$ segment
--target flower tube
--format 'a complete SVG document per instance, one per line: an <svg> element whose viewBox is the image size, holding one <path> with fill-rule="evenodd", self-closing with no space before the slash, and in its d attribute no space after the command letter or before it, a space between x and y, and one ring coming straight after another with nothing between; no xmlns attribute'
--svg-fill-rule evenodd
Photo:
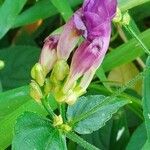
<svg viewBox="0 0 150 150"><path fill-rule="evenodd" d="M66 92L71 89L75 82L81 77L80 86L84 89L86 89L90 83L94 74L99 66L100 66L103 60L109 46L110 39L111 33L111 21L116 11L116 0L86 0L82 7L81 12L76 13L74 19L76 26L79 30L85 30L83 34L85 38L85 41L78 47L73 56L69 76L64 87L64 92ZM82 84L85 83L87 79L89 79L88 80L87 84Z"/></svg>
<svg viewBox="0 0 150 150"><path fill-rule="evenodd" d="M74 23L73 16L69 21L69 22L64 25L64 28L62 33L61 33L57 48L57 53L58 59L62 60L60 59L62 59L66 61L69 58L70 54L75 47L78 41L81 34L80 33L77 29Z"/></svg>
<svg viewBox="0 0 150 150"><path fill-rule="evenodd" d="M58 35L52 35L54 36L49 36L45 39L44 43L45 42L43 47L42 50L40 57L39 62L45 69L46 70L46 74L49 73L49 72L53 67L57 59L57 52L56 50L58 42L60 36Z"/></svg>

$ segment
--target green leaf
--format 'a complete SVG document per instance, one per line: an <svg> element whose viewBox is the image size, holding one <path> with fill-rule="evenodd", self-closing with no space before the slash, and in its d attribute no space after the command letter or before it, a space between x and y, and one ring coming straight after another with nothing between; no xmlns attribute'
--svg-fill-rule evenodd
<svg viewBox="0 0 150 150"><path fill-rule="evenodd" d="M25 4L27 0L12 0L14 1L10 0L5 0L3 4L0 8L0 17L1 15L0 20L0 39L6 34L9 29L13 26L17 16L20 12Z"/></svg>
<svg viewBox="0 0 150 150"><path fill-rule="evenodd" d="M37 2L36 1L35 5L34 5L23 12L18 16L13 27L18 27L24 25L30 24L39 20L40 19L44 19L48 17L52 16L58 13L54 6L51 4L50 0L41 0ZM44 8L43 10L42 8L43 8ZM41 8L42 10L41 12Z"/></svg>
<svg viewBox="0 0 150 150"><path fill-rule="evenodd" d="M99 130L92 133L93 134L82 135L81 137L88 142L94 145L102 150L109 150L110 144L111 139L110 139L112 124L112 118L111 120L107 122L105 126L104 126L100 129ZM77 150L84 150L82 147L78 146L77 145Z"/></svg>
<svg viewBox="0 0 150 150"><path fill-rule="evenodd" d="M47 115L46 111L39 105L35 102L33 101L29 95L29 89L28 85L23 87L12 90L10 90L6 92L0 93L0 132L0 147L1 149L5 149L11 144L13 133L14 123L15 125L16 120L18 117L19 116L26 111L29 111L38 113L44 115L44 116ZM50 104L52 108L53 109L54 109L58 106L54 102L50 100Z"/></svg>
<svg viewBox="0 0 150 150"><path fill-rule="evenodd" d="M149 143L148 139L142 148L142 150L149 150L150 146L150 141Z"/></svg>
<svg viewBox="0 0 150 150"><path fill-rule="evenodd" d="M40 19L44 19L52 16L57 14L58 12L56 8L55 10L55 8L50 1L51 0L41 0L37 2L36 1L35 5L34 5L23 12L18 16L17 17L13 26L14 27L12 28L17 27L33 23L39 20ZM150 0L144 0L141 2L140 0L138 4L136 1L136 0L133 1L135 2L129 1L126 2L125 0L120 0L119 3L119 5L122 11L127 10L130 8L131 8L146 2ZM69 0L69 2L72 7L76 7L77 6L83 2L83 0L79 0L73 1L75 0ZM45 8L43 9L42 10L41 12L41 7L42 8Z"/></svg>
<svg viewBox="0 0 150 150"><path fill-rule="evenodd" d="M101 67L96 71L96 75L103 84L105 88L106 86L106 90L107 88L111 93L112 91L110 87L108 83L107 85L107 81L108 81L103 68Z"/></svg>
<svg viewBox="0 0 150 150"><path fill-rule="evenodd" d="M52 16L58 14L58 12L56 8L55 8L51 2L51 0L41 0L37 2L35 2L37 3L20 14L17 18L13 27L18 27L24 25L30 24L35 22L39 20L40 19L44 19ZM69 2L72 7L74 7L78 5L82 2L82 0L78 0L74 1L75 0L70 0ZM44 8L43 10L42 8L43 8ZM41 12L41 8L42 10Z"/></svg>
<svg viewBox="0 0 150 150"><path fill-rule="evenodd" d="M134 64L135 63L128 63L130 64L125 64L115 68L112 70L110 72L108 76L108 80L114 82L109 84L112 86L122 86L131 80L137 75L139 74L139 70L137 68ZM137 93L141 94L141 89L142 81L140 80L138 81L137 81L135 85L132 87L131 88L135 90Z"/></svg>
<svg viewBox="0 0 150 150"><path fill-rule="evenodd" d="M62 1L58 0L51 0L52 3L57 9L61 14L65 21L67 21L73 13L73 12L68 2L68 0L60 0Z"/></svg>
<svg viewBox="0 0 150 150"><path fill-rule="evenodd" d="M80 136L85 139L87 141L94 145L102 150L122 150L122 146L124 148L126 146L129 135L127 127L125 114L123 110L121 108L121 111L118 111L111 120L106 123L106 125L99 130L90 134ZM83 150L83 148L78 147L77 150Z"/></svg>
<svg viewBox="0 0 150 150"><path fill-rule="evenodd" d="M66 145L65 137L55 128L51 125L50 120L47 119L34 113L26 112L17 119L17 122L15 126L14 137L12 144L12 149L15 150L32 150L36 149L39 150L50 150L54 149L59 150L67 150Z"/></svg>
<svg viewBox="0 0 150 150"><path fill-rule="evenodd" d="M150 104L150 57L148 57L146 65L148 70L146 72L144 78L144 89L143 94L144 92L143 105L143 112L145 120L145 124L146 128L148 141L147 142L144 149L146 150L146 146L149 145L150 147L150 106L149 108Z"/></svg>
<svg viewBox="0 0 150 150"><path fill-rule="evenodd" d="M139 1L135 0L118 0L119 6L122 11L124 11L132 8L139 5L143 4L147 2L149 2L149 0L137 0Z"/></svg>
<svg viewBox="0 0 150 150"><path fill-rule="evenodd" d="M12 90L10 90L6 92L2 92L0 95L0 121L3 119L5 119L5 117L11 113L12 113L19 107L24 104L32 98L29 95L29 88L28 86L24 86L24 87L17 88Z"/></svg>
<svg viewBox="0 0 150 150"><path fill-rule="evenodd" d="M124 110L122 108L115 116L114 114L113 120L113 124L111 128L110 143L110 149L119 150L123 149L121 148L124 147L126 146L129 139L129 132L127 124L126 115Z"/></svg>
<svg viewBox="0 0 150 150"><path fill-rule="evenodd" d="M143 146L146 141L147 137L146 131L144 123L142 124L136 129L131 137L131 138L126 148L126 150L141 150Z"/></svg>
<svg viewBox="0 0 150 150"><path fill-rule="evenodd" d="M114 50L106 55L106 56L103 63L103 69L106 71L112 70L111 69L123 64L130 62L134 60L138 57L144 54L144 52L142 48L140 46L136 41L137 40L133 39L128 42L118 47ZM150 48L150 44L149 40L150 34L150 29L149 29L145 31L141 34L139 36L148 48Z"/></svg>
<svg viewBox="0 0 150 150"><path fill-rule="evenodd" d="M107 121L111 118L113 114L117 112L119 109L120 108L127 104L129 101L122 99L114 98L110 100L106 100L106 97L102 95L89 95L91 96L84 97L84 96L79 98L79 99L73 106L69 106L67 112L67 117L70 123L72 123L74 126L74 130L80 134L88 134L99 129L103 126L104 126ZM89 115L88 113L92 112L95 109L93 108L97 108L97 110Z"/></svg>
<svg viewBox="0 0 150 150"><path fill-rule="evenodd" d="M29 83L31 79L30 75L30 71L32 67L38 60L39 55L40 51L39 48L31 46L12 46L14 47L5 48L0 50L0 55L2 60L3 59L5 63L5 67L4 69L0 71L0 76L4 90L7 90L11 88L14 88L25 85Z"/></svg>

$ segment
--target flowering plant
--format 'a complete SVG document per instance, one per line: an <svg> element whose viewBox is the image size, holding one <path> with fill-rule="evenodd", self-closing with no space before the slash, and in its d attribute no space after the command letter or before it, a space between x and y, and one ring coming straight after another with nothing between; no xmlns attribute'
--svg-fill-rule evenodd
<svg viewBox="0 0 150 150"><path fill-rule="evenodd" d="M14 30L14 33L7 33L11 35L16 34L12 41L13 45L10 49L14 51L6 50L6 54L2 49L2 60L0 60L0 72L10 74L10 80L13 79L10 83L2 75L2 84L9 84L5 87L12 87L17 84L19 87L21 78L28 76L26 83L31 83L25 87L3 93L0 93L0 108L2 108L0 119L0 137L5 137L0 139L0 149L5 149L10 143L13 134L12 149L17 150L45 150L49 149L52 150L81 149L81 147L88 150L109 149L120 149L120 144L121 147L126 145L130 137L128 128L132 128L131 123L127 123L132 121L138 126L132 113L142 122L145 117L145 124L148 130L150 113L149 110L149 86L150 82L149 75L149 56L147 60L146 67L142 60L136 57L141 53L145 52L145 56L150 55L149 50L133 29L134 22L130 16L130 12L126 11L124 2L113 0L85 0L80 8L77 8L81 2L62 0L41 0L36 3L34 7L26 11L39 12L37 13L30 13L34 23L36 17L44 14L43 18L50 12L46 9L50 6L60 12L66 23L64 23L61 19L55 23L55 19L58 19L59 15L52 17L47 21L40 20L35 24ZM13 3L9 0L5 2L0 2L0 13L2 17L6 12L8 19L0 19L0 39L12 27L16 27L21 22L16 16L22 8L27 9L32 2L28 1L24 8L25 0L21 2L14 0L19 8L14 9ZM131 67L135 69L135 64L145 67L144 71L138 74L134 79L122 86L118 83L128 80L126 78L130 66L121 68L123 79L120 80L120 73L117 68L113 68L136 58L136 62ZM134 88L139 95L133 94L126 90L133 85L144 76L144 87L143 98L139 89ZM57 31L52 32L53 28L49 29L49 25L58 26L58 22L62 25ZM9 52L12 53L11 60L13 59L14 65L5 59ZM73 13L68 3L76 3L76 11ZM147 141L144 146L145 150L149 145L149 129L147 132ZM40 33L46 28L42 26L48 26L48 36ZM45 40L41 47L40 54L38 47L43 39L43 35ZM20 72L17 61L23 62ZM11 73L15 64L17 69L14 75ZM103 134L106 138L98 140L99 134ZM131 43L126 41L130 40L131 36L135 38ZM139 48L145 51L131 51L133 48L137 50ZM44 5L43 9L41 15L38 10ZM140 95L143 100L143 106L139 100ZM19 17L25 18L23 11ZM12 8L6 9L8 5L12 4ZM147 37L147 31L143 36L145 40ZM26 41L22 41L22 35L25 36ZM116 47L124 42L125 46ZM1 25L1 23L10 23L10 25ZM24 47L18 44L23 42ZM32 75L29 78L29 69ZM24 46L27 44L37 46ZM144 107L144 115L141 114ZM141 129L146 131L143 125ZM30 59L32 63L27 64ZM16 95L13 98L9 95ZM20 55L23 57L18 57L18 52ZM22 53L20 54L20 49L22 49ZM5 131L10 134L4 134ZM109 142L109 148L106 147ZM24 73L20 74L23 69ZM17 52L16 48L20 48ZM52 22L48 25L47 22ZM30 51L25 50L30 48ZM115 48L120 50L114 50Z"/></svg>

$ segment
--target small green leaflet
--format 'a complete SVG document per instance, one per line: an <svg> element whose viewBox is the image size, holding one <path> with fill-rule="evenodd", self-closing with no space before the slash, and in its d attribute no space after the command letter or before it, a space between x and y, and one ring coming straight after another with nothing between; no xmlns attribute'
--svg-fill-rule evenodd
<svg viewBox="0 0 150 150"><path fill-rule="evenodd" d="M14 138L12 144L12 150L52 150L67 150L65 136L60 133L57 129L52 126L49 120L38 115L34 113L28 112L26 112L18 118L15 128L15 133Z"/></svg>
<svg viewBox="0 0 150 150"><path fill-rule="evenodd" d="M69 121L74 123L74 130L80 134L89 134L99 129L103 126L104 126L107 121L111 118L114 113L115 113L122 107L128 103L129 103L129 101L125 99L117 98L109 99L108 101L105 96L101 95L89 95L91 96L84 97L84 96L79 98L76 104L72 106L69 106L67 112L67 117ZM87 113L92 111L94 107L97 107L98 105L98 109L92 114L90 115L86 115L89 114Z"/></svg>

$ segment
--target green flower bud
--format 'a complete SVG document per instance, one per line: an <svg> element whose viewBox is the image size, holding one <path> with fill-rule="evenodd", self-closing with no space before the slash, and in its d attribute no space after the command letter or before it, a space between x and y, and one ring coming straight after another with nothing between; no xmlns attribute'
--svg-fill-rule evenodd
<svg viewBox="0 0 150 150"><path fill-rule="evenodd" d="M45 80L44 91L46 95L50 93L52 89L52 85L53 86L50 80L51 79L47 79Z"/></svg>
<svg viewBox="0 0 150 150"><path fill-rule="evenodd" d="M4 61L0 60L0 70L4 68L5 64Z"/></svg>
<svg viewBox="0 0 150 150"><path fill-rule="evenodd" d="M63 81L68 74L69 72L69 67L66 61L62 60L58 60L60 61L57 61L53 69L52 74L52 80L61 81Z"/></svg>
<svg viewBox="0 0 150 150"><path fill-rule="evenodd" d="M66 95L62 92L61 88L58 92L55 92L55 98L58 103L63 103L66 99Z"/></svg>
<svg viewBox="0 0 150 150"><path fill-rule="evenodd" d="M122 14L120 9L117 7L117 9L115 17L114 16L113 21L117 23L121 22L122 18Z"/></svg>
<svg viewBox="0 0 150 150"><path fill-rule="evenodd" d="M38 84L33 80L32 80L30 84L30 96L39 103L40 101L41 103L41 99L43 96L42 92Z"/></svg>
<svg viewBox="0 0 150 150"><path fill-rule="evenodd" d="M37 63L33 66L33 67L31 71L31 75L33 79L35 79L36 82L41 86L45 85L44 84L46 73L45 75L45 70L42 66L41 64Z"/></svg>
<svg viewBox="0 0 150 150"><path fill-rule="evenodd" d="M127 11L123 16L122 24L125 25L129 25L131 19L129 14L128 13Z"/></svg>
<svg viewBox="0 0 150 150"><path fill-rule="evenodd" d="M63 120L60 114L59 116L56 115L53 120L53 124L54 126L58 126L63 124Z"/></svg>
<svg viewBox="0 0 150 150"><path fill-rule="evenodd" d="M73 93L69 95L68 96L65 101L68 105L72 105L75 104L76 100L77 102L77 97L76 93Z"/></svg>
<svg viewBox="0 0 150 150"><path fill-rule="evenodd" d="M69 90L65 101L68 105L73 105L77 100L77 98L84 94L86 91L78 85L73 88L74 89Z"/></svg>
<svg viewBox="0 0 150 150"><path fill-rule="evenodd" d="M79 97L84 94L86 93L86 89L83 89L81 86L77 85L74 89L74 91L78 97Z"/></svg>
<svg viewBox="0 0 150 150"><path fill-rule="evenodd" d="M62 124L60 128L65 132L70 132L72 129L69 125L65 124Z"/></svg>

